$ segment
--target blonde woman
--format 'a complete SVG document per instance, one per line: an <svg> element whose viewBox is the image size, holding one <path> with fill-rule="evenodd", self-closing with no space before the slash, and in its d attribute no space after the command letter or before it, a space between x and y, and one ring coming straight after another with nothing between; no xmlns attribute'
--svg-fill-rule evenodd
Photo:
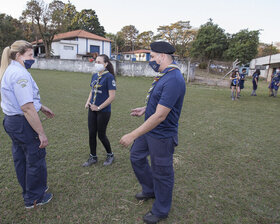
<svg viewBox="0 0 280 224"><path fill-rule="evenodd" d="M12 151L16 173L18 181L22 188L22 193L26 209L28 209L48 203L52 199L53 195L47 192L47 170L45 158L46 152L45 148L48 144L48 141L37 112L41 111L49 118L54 117L54 113L48 108L41 104L38 86L27 69L31 67L34 62L32 45L24 40L14 41L12 45L5 48L2 54L0 73L1 85L1 107L5 115L3 123L5 130L12 140Z"/></svg>

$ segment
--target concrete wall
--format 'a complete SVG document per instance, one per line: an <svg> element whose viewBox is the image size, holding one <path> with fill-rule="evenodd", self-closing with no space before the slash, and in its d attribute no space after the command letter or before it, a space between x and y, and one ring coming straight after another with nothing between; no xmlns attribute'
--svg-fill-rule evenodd
<svg viewBox="0 0 280 224"><path fill-rule="evenodd" d="M94 63L83 60L70 60L54 59L36 58L35 62L31 68L51 70L67 71L74 72L91 73L95 72L94 67ZM136 62L126 61L122 62L111 60L112 63L117 74L125 76L140 76L151 77L156 75L156 74L149 65L148 62ZM195 72L195 66L190 64L187 62L178 62L178 66L180 67L181 71L187 79L188 69L190 70L189 75L189 79L190 81L194 80Z"/></svg>
<svg viewBox="0 0 280 224"><path fill-rule="evenodd" d="M117 73L118 73L124 76L140 76L151 77L156 75L156 74L149 65L148 62L138 62L125 61L121 62L117 62ZM179 62L177 63L181 70L181 71L186 79L187 78L188 72L188 66L190 69L189 77L190 81L194 80L195 72L195 66L191 64L190 66L188 62Z"/></svg>
<svg viewBox="0 0 280 224"><path fill-rule="evenodd" d="M37 58L36 57L35 62L32 66L32 68L48 70L54 70L65 71L74 72L91 73L95 72L94 69L94 63L82 60L73 60L53 59Z"/></svg>

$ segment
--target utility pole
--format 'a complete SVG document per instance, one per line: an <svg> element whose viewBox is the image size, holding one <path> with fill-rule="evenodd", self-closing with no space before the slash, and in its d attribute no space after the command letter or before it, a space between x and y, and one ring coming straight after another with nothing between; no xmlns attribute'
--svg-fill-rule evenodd
<svg viewBox="0 0 280 224"><path fill-rule="evenodd" d="M273 41L271 44L271 51L269 57L268 68L267 77L266 81L268 81L268 79L270 68L271 58L273 46Z"/></svg>

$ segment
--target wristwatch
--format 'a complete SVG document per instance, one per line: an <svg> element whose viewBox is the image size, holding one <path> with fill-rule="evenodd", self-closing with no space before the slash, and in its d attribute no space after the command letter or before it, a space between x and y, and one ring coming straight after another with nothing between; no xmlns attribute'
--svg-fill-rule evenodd
<svg viewBox="0 0 280 224"><path fill-rule="evenodd" d="M101 108L98 106L97 108L99 112Z"/></svg>

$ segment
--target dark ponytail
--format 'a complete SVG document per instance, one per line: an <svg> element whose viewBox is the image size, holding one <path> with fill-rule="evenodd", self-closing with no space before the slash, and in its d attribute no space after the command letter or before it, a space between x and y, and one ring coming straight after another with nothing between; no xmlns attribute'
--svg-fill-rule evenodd
<svg viewBox="0 0 280 224"><path fill-rule="evenodd" d="M115 79L116 79L113 66L111 62L110 61L109 57L105 54L102 54L98 56L101 57L102 57L104 61L104 63L107 63L106 69L113 75Z"/></svg>

